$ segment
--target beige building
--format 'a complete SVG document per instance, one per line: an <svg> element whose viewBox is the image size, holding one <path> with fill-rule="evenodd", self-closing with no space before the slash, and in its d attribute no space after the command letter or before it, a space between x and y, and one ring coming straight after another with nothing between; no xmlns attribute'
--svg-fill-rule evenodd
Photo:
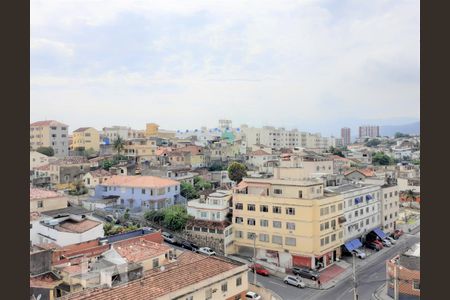
<svg viewBox="0 0 450 300"><path fill-rule="evenodd" d="M396 222L398 218L399 209L400 205L400 199L399 186L395 182L391 183L389 182L381 186L381 196L382 194L381 203L381 222L384 232L394 232L396 228Z"/></svg>
<svg viewBox="0 0 450 300"><path fill-rule="evenodd" d="M42 212L54 210L64 208L68 206L68 199L64 196L56 192L42 189L34 188L30 188L30 212Z"/></svg>
<svg viewBox="0 0 450 300"><path fill-rule="evenodd" d="M275 168L275 178L261 179L245 178L235 189L233 196L233 228L235 236L234 246L234 252L252 257L255 245L258 259L264 259L282 268L289 268L295 265L314 268L320 265L327 266L334 262L341 254L340 247L343 242L343 231L341 225L343 213L343 199L341 195L324 194L324 187L321 180L301 180L295 177L295 168ZM256 233L256 241L253 240Z"/></svg>
<svg viewBox="0 0 450 300"><path fill-rule="evenodd" d="M46 121L40 121L30 124L30 145L31 149L35 150L41 147L52 147L54 150L54 155L57 157L66 157L68 154L69 143L68 138L68 125L59 122L54 120L50 120Z"/></svg>
<svg viewBox="0 0 450 300"><path fill-rule="evenodd" d="M156 141L153 139L134 139L128 140L125 144L123 154L128 157L134 159L138 163L142 163L146 161L156 160L156 149L157 151Z"/></svg>
<svg viewBox="0 0 450 300"><path fill-rule="evenodd" d="M97 185L102 184L112 177L111 173L105 170L101 169L96 169L98 170L90 171L83 176L83 180L84 184L87 188L95 188Z"/></svg>
<svg viewBox="0 0 450 300"><path fill-rule="evenodd" d="M157 137L167 139L174 139L176 136L176 132L167 130L159 129L159 125L154 123L148 123L146 124L145 137Z"/></svg>
<svg viewBox="0 0 450 300"><path fill-rule="evenodd" d="M73 132L72 143L72 147L73 149L80 148L84 148L85 150L92 149L96 151L99 151L100 147L100 137L99 133L95 128L89 127L82 127L80 128L79 128Z"/></svg>
<svg viewBox="0 0 450 300"><path fill-rule="evenodd" d="M30 151L30 170L44 166L48 164L53 161L57 160L57 158L51 157L49 157L36 151Z"/></svg>

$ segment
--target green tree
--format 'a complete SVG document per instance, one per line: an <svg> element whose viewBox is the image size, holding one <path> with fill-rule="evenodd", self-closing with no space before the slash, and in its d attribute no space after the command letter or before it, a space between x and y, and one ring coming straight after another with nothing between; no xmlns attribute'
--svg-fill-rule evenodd
<svg viewBox="0 0 450 300"><path fill-rule="evenodd" d="M182 182L180 185L180 193L181 195L189 200L198 198L198 194L194 186L189 183L185 182Z"/></svg>
<svg viewBox="0 0 450 300"><path fill-rule="evenodd" d="M38 147L36 151L40 153L50 157L54 156L54 149L51 147Z"/></svg>
<svg viewBox="0 0 450 300"><path fill-rule="evenodd" d="M364 144L368 147L375 147L377 146L382 142L378 139L372 139L370 140Z"/></svg>
<svg viewBox="0 0 450 300"><path fill-rule="evenodd" d="M218 162L213 162L211 166L207 169L210 171L221 171L226 169L224 165Z"/></svg>
<svg viewBox="0 0 450 300"><path fill-rule="evenodd" d="M108 172L110 168L114 165L114 161L110 160L105 160L101 162L101 168L107 170Z"/></svg>
<svg viewBox="0 0 450 300"><path fill-rule="evenodd" d="M337 147L330 146L329 150L327 151L330 153L334 155L341 156L339 157L344 157L344 155L341 149L339 148L335 148Z"/></svg>
<svg viewBox="0 0 450 300"><path fill-rule="evenodd" d="M245 165L241 163L237 162L233 162L229 165L228 170L228 175L230 179L238 183L246 176L247 176L247 172L246 171L247 169Z"/></svg>
<svg viewBox="0 0 450 300"><path fill-rule="evenodd" d="M129 210L130 212L129 208L127 208L124 214L124 216L123 216L126 221L129 220L130 216Z"/></svg>
<svg viewBox="0 0 450 300"><path fill-rule="evenodd" d="M154 210L148 211L144 213L144 217L147 221L159 224L161 224L164 219L164 210L162 209L160 210Z"/></svg>
<svg viewBox="0 0 450 300"><path fill-rule="evenodd" d="M114 139L113 146L114 148L117 152L117 156L120 157L120 154L122 150L123 150L125 145L125 141L119 136L118 137L115 141Z"/></svg>
<svg viewBox="0 0 450 300"><path fill-rule="evenodd" d="M405 134L400 132L396 132L394 137L397 138L409 138L410 136L409 134Z"/></svg>
<svg viewBox="0 0 450 300"><path fill-rule="evenodd" d="M195 176L194 179L194 187L196 191L203 190L211 189L212 185L212 184L201 177L199 176Z"/></svg>
<svg viewBox="0 0 450 300"><path fill-rule="evenodd" d="M372 158L372 163L375 165L387 165L394 164L394 159L387 155L383 152L377 152Z"/></svg>
<svg viewBox="0 0 450 300"><path fill-rule="evenodd" d="M103 227L104 231L104 235L107 236L111 235L111 233L114 227L114 224L113 224L109 222L108 223L104 223Z"/></svg>
<svg viewBox="0 0 450 300"><path fill-rule="evenodd" d="M83 195L87 193L88 191L88 190L85 186L83 181L82 180L78 180L74 182L74 188L70 190L69 189L69 194L78 196L79 195Z"/></svg>
<svg viewBox="0 0 450 300"><path fill-rule="evenodd" d="M184 229L187 221L189 220L190 216L188 215L185 207L178 205L174 205L164 210L164 215L163 226L169 229L174 231L178 231Z"/></svg>

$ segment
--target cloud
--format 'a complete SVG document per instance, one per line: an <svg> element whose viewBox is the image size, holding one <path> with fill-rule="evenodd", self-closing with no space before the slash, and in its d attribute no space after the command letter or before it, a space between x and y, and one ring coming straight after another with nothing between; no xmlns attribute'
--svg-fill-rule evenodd
<svg viewBox="0 0 450 300"><path fill-rule="evenodd" d="M86 121L99 128L111 122L143 128L146 122L155 121L168 128L191 128L203 125L215 126L218 118L228 117L238 124L288 126L314 130L325 130L323 123L338 129L349 118L388 120L399 118L419 118L419 1L271 1L267 0L255 1L54 1L32 0L31 5L31 120L39 119L49 115L77 127L84 125L80 116L89 116ZM65 106L48 99L61 99L70 104L73 114L63 112Z"/></svg>

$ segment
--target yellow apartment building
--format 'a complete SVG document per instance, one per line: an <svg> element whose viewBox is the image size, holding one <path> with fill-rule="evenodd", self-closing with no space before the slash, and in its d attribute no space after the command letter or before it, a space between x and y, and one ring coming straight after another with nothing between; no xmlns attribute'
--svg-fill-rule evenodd
<svg viewBox="0 0 450 300"><path fill-rule="evenodd" d="M96 151L99 151L100 147L100 137L99 133L95 128L89 127L82 127L80 128L79 128L73 132L72 141L72 149L80 148L81 147L85 149L86 150L91 148Z"/></svg>
<svg viewBox="0 0 450 300"><path fill-rule="evenodd" d="M124 148L123 154L128 157L135 159L136 162L139 163L156 159L156 151L157 149L156 140L152 139L134 139L126 142Z"/></svg>
<svg viewBox="0 0 450 300"><path fill-rule="evenodd" d="M167 139L174 139L176 135L176 132L167 130L159 129L159 125L154 123L148 123L146 124L145 137L157 137Z"/></svg>
<svg viewBox="0 0 450 300"><path fill-rule="evenodd" d="M255 247L257 259L265 259L269 262L283 268L290 268L294 266L302 266L314 268L320 265L327 267L341 256L341 246L343 242L343 229L341 225L345 220L343 216L343 199L341 195L333 194L324 194L324 186L322 181L310 179L302 180L295 178L293 170L284 173L282 169L276 171L277 176L273 178L263 179L246 178L235 188L233 196L233 220L234 242L232 252L248 256L253 256Z"/></svg>
<svg viewBox="0 0 450 300"><path fill-rule="evenodd" d="M45 121L38 121L30 124L30 147L33 151L41 147L52 147L54 151L54 156L59 158L68 156L69 143L68 138L68 125L62 123L54 120L49 120Z"/></svg>

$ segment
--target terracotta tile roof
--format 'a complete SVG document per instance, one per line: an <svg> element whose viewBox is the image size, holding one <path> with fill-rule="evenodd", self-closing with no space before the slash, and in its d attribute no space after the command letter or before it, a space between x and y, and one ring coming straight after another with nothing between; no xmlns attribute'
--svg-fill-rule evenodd
<svg viewBox="0 0 450 300"><path fill-rule="evenodd" d="M112 174L110 172L103 169L99 169L97 170L91 171L89 172L92 176L96 178L101 177L105 177L112 176Z"/></svg>
<svg viewBox="0 0 450 300"><path fill-rule="evenodd" d="M30 187L30 202L31 200L42 199L46 199L50 198L63 197L63 196L53 191L43 189L35 188Z"/></svg>
<svg viewBox="0 0 450 300"><path fill-rule="evenodd" d="M344 173L345 177L346 176L354 172L358 172L365 176L366 177L374 177L376 175L374 171L371 169L353 169L355 170L350 170Z"/></svg>
<svg viewBox="0 0 450 300"><path fill-rule="evenodd" d="M38 121L30 124L30 126L51 126L49 125L58 126L64 126L68 127L69 126L65 124L54 120L48 120L44 121Z"/></svg>
<svg viewBox="0 0 450 300"><path fill-rule="evenodd" d="M91 127L81 127L77 129L72 132L83 132L87 130L93 128Z"/></svg>
<svg viewBox="0 0 450 300"><path fill-rule="evenodd" d="M53 162L50 164L57 165L63 165L80 164L84 164L82 163L88 164L89 162L86 157L80 156L70 156Z"/></svg>
<svg viewBox="0 0 450 300"><path fill-rule="evenodd" d="M53 243L43 243L35 244L34 246L37 248L44 250L57 249L61 249L61 247L55 243L51 242Z"/></svg>
<svg viewBox="0 0 450 300"><path fill-rule="evenodd" d="M48 164L38 167L32 168L35 170L45 171L49 171L50 169L50 164Z"/></svg>
<svg viewBox="0 0 450 300"><path fill-rule="evenodd" d="M98 162L109 159L110 158L112 158L112 155L107 155L109 156L101 156L90 159L89 158L89 162Z"/></svg>
<svg viewBox="0 0 450 300"><path fill-rule="evenodd" d="M30 287L52 288L56 285L59 284L60 279L54 274L51 272L49 272L35 277L31 277L30 280Z"/></svg>
<svg viewBox="0 0 450 300"><path fill-rule="evenodd" d="M192 156L193 155L196 155L203 154L203 152L204 148L199 146L191 145L189 146L188 146L180 148L173 150L175 152L190 152Z"/></svg>
<svg viewBox="0 0 450 300"><path fill-rule="evenodd" d="M86 219L85 220L78 222L70 220L65 221L56 226L55 227L56 230L66 232L77 233L81 233L85 232L102 224L102 223L97 221Z"/></svg>
<svg viewBox="0 0 450 300"><path fill-rule="evenodd" d="M138 239L126 240L119 242L113 244L113 248L124 258L129 262L139 262L150 258L159 256L169 251L171 248L165 244L161 244L150 241L143 238Z"/></svg>
<svg viewBox="0 0 450 300"><path fill-rule="evenodd" d="M193 253L183 253L176 263L168 265L164 271L151 271L142 278L113 288L106 289L95 289L87 290L62 297L61 299L66 299L79 300L83 299L98 300L139 300L156 299L170 293L211 278L228 271L241 267L240 265L218 258L205 256Z"/></svg>
<svg viewBox="0 0 450 300"><path fill-rule="evenodd" d="M179 185L179 182L171 179L152 176L124 176L116 175L111 177L109 180L101 185L108 186L134 187L143 188L159 188L177 185Z"/></svg>
<svg viewBox="0 0 450 300"><path fill-rule="evenodd" d="M249 153L249 155L254 156L259 156L272 155L263 150L259 149L260 150L253 151Z"/></svg>
<svg viewBox="0 0 450 300"><path fill-rule="evenodd" d="M173 150L169 147L160 147L162 148L158 148L155 152L156 155L159 156L166 154L172 151Z"/></svg>

